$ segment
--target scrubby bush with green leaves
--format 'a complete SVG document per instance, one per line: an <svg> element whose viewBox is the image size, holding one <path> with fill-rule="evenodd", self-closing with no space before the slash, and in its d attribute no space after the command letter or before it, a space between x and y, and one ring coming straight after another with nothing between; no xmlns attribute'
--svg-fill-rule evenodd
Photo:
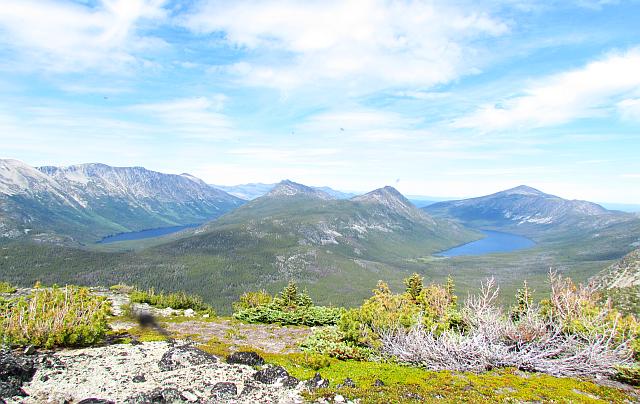
<svg viewBox="0 0 640 404"><path fill-rule="evenodd" d="M74 286L64 287L36 288L30 295L0 302L0 341L4 344L21 346L30 345L49 348L60 346L81 346L93 344L101 341L108 330L107 318L109 311L109 303L105 298L94 295L86 288Z"/></svg>
<svg viewBox="0 0 640 404"><path fill-rule="evenodd" d="M14 286L7 282L0 282L0 293L5 294L12 294L16 292L17 290Z"/></svg>
<svg viewBox="0 0 640 404"><path fill-rule="evenodd" d="M423 283L423 278L416 274L404 280L406 288L405 292L401 294L393 294L386 283L380 281L373 291L373 296L367 300L358 308L349 310L343 315L338 324L339 330L344 337L344 341L363 347L374 348L380 348L379 331L400 327L409 328L419 324L429 329L440 332L454 328L463 329L462 317L457 307L457 298L454 293L454 281L449 277L446 285L431 284L425 287Z"/></svg>
<svg viewBox="0 0 640 404"><path fill-rule="evenodd" d="M184 310L191 309L197 312L203 312L208 314L211 316L215 316L215 311L211 306L203 302L202 298L200 296L187 294L181 291L172 293L156 292L154 288L152 288L146 291L136 289L130 292L130 301L134 303L145 303L158 308L168 308Z"/></svg>
<svg viewBox="0 0 640 404"><path fill-rule="evenodd" d="M273 299L273 297L265 291L263 290L256 292L246 292L241 295L238 301L233 303L233 308L235 312L251 308L255 308L261 306L265 306L271 303Z"/></svg>
<svg viewBox="0 0 640 404"><path fill-rule="evenodd" d="M303 341L300 347L304 352L320 354L343 360L367 360L373 358L375 354L374 350L364 346L355 343L345 338L344 333L334 326L329 327L317 330Z"/></svg>
<svg viewBox="0 0 640 404"><path fill-rule="evenodd" d="M315 306L306 291L300 292L294 282L290 282L277 296L273 297L264 292L249 292L242 295L239 301L233 304L234 310L233 316L239 320L251 323L275 323L283 325L302 325L311 326L334 325L343 313L343 309L323 306Z"/></svg>

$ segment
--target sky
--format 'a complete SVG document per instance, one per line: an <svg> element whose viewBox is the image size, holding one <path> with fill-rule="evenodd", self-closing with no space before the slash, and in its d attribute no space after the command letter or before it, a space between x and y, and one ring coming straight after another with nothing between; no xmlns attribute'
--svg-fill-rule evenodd
<svg viewBox="0 0 640 404"><path fill-rule="evenodd" d="M274 1L158 0L1 0L0 17L0 157L15 158L35 166L99 162L120 166L141 166L166 173L190 173L210 183L228 185L255 182L272 183L286 178L302 183L352 191L365 191L391 184L405 194L466 197L482 195L523 184L565 197L605 202L640 203L640 1L577 0L395 1L337 0Z"/></svg>

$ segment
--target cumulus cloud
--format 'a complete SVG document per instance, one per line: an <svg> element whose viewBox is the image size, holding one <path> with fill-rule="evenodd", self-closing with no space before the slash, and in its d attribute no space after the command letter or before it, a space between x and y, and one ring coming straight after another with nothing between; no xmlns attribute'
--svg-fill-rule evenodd
<svg viewBox="0 0 640 404"><path fill-rule="evenodd" d="M246 83L287 89L313 85L317 80L347 82L347 87L368 86L420 85L425 86L447 82L463 74L473 72L475 68L473 61L476 51L470 43L482 37L503 35L509 27L502 21L470 6L462 8L421 1L331 0L297 2L292 0L238 1L234 2L211 0L202 3L181 20L184 26L198 34L221 34L227 44L259 53L263 56L226 66L227 71L239 77Z"/></svg>
<svg viewBox="0 0 640 404"><path fill-rule="evenodd" d="M616 100L629 94L638 94L640 90L640 48L635 48L624 52L612 53L581 68L539 79L521 94L490 104L485 105L468 115L454 121L453 126L460 128L470 128L487 131L542 127L563 124L577 119L609 115L615 111ZM620 102L617 107L623 112L631 115L639 110L637 100L633 99Z"/></svg>
<svg viewBox="0 0 640 404"><path fill-rule="evenodd" d="M163 20L167 15L162 6L166 0L101 0L93 7L68 1L36 0L4 0L0 9L0 48L6 48L23 56L24 66L42 68L56 72L81 71L88 68L113 69L136 62L136 53L141 50L162 45L162 41L156 38L140 35L138 31L139 25L146 21Z"/></svg>

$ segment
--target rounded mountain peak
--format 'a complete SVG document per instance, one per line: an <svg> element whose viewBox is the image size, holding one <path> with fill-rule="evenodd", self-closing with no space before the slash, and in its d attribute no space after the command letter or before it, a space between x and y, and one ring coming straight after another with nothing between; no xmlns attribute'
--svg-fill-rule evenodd
<svg viewBox="0 0 640 404"><path fill-rule="evenodd" d="M280 182L264 196L273 197L282 197L303 196L328 200L335 199L332 196L325 192L302 184L297 183L287 179Z"/></svg>

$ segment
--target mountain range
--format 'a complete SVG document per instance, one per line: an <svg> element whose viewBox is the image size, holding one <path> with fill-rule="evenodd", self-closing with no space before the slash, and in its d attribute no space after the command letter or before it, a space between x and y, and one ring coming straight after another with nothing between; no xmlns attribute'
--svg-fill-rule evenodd
<svg viewBox="0 0 640 404"><path fill-rule="evenodd" d="M544 290L544 277L550 266L584 281L640 245L640 218L636 215L609 210L591 202L567 200L524 186L477 198L436 203L420 209L392 187L383 187L362 195L348 195L326 188L310 187L287 180L260 190L261 195L247 202L188 174L164 174L137 167L112 167L100 164L87 164L64 167L32 167L15 160L0 160L0 273L18 285L33 282L103 284L123 282L166 290L183 289L200 294L221 309L245 291L263 288L274 292L292 278L301 282L323 303L354 304L369 294L378 279L387 279L392 287L402 287L402 279L414 271L438 281L453 273L463 294L488 276L496 276L506 293L514 292L524 278L539 290ZM517 252L469 257L439 258L434 253L484 237L478 230L494 230L523 235L536 241L535 247ZM103 245L94 243L107 234L194 223L202 225L164 237Z"/></svg>
<svg viewBox="0 0 640 404"><path fill-rule="evenodd" d="M566 230L574 231L580 229L587 231L606 227L613 224L633 219L633 215L617 211L608 210L595 203L578 200L569 200L545 193L536 189L524 185L482 197L434 203L422 209L436 216L452 218L468 226L503 230L531 236Z"/></svg>
<svg viewBox="0 0 640 404"><path fill-rule="evenodd" d="M214 188L187 174L179 175L165 174L138 167L113 167L102 164L86 164L63 167L50 166L35 168L16 160L0 159L0 238L15 238L28 237L36 240L90 242L110 234L160 227L200 223L213 219L241 205L245 201Z"/></svg>

